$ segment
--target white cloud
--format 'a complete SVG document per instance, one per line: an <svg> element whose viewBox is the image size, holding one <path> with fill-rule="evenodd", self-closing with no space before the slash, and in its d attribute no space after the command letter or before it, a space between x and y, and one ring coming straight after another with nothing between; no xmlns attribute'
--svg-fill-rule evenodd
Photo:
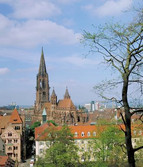
<svg viewBox="0 0 143 167"><path fill-rule="evenodd" d="M47 0L25 0L21 1L17 0L16 1L14 4L15 12L13 14L14 17L19 18L31 18L29 19L33 18L31 19L40 18L47 18L51 16L60 14L61 12L61 10L55 5L49 1Z"/></svg>
<svg viewBox="0 0 143 167"><path fill-rule="evenodd" d="M21 18L28 19L37 19L42 18L42 19L61 14L61 12L60 8L56 6L56 2L55 4L51 2L50 1L50 0L19 0L5 0L7 1L0 0L0 3L5 3L9 5L13 8L13 14L12 12L11 16L19 19Z"/></svg>
<svg viewBox="0 0 143 167"><path fill-rule="evenodd" d="M0 68L0 75L1 75L5 74L9 72L9 69L7 68Z"/></svg>
<svg viewBox="0 0 143 167"><path fill-rule="evenodd" d="M96 15L98 14L100 16L112 16L117 15L126 10L130 8L132 4L133 1L131 0L107 0L102 6L96 7L93 5L88 5L84 7L85 9L91 13L91 14Z"/></svg>
<svg viewBox="0 0 143 167"><path fill-rule="evenodd" d="M31 46L35 46L39 44L43 44L48 43L52 41L58 42L62 44L74 44L78 42L79 42L80 36L80 34L78 33L73 33L75 32L71 29L65 28L64 26L60 25L48 20L30 20L22 22L14 21L10 20L6 17L2 15L0 15L1 24L0 25L0 30L1 34L0 43L2 45L23 46L29 47Z"/></svg>
<svg viewBox="0 0 143 167"><path fill-rule="evenodd" d="M70 4L75 2L79 2L81 0L55 0L59 2L59 3L66 4Z"/></svg>
<svg viewBox="0 0 143 167"><path fill-rule="evenodd" d="M92 59L86 58L80 55L76 54L75 54L71 56L62 57L58 57L49 59L49 61L60 63L64 63L68 64L66 63L70 64L80 67L88 66L92 65L96 65L102 62L101 61L101 60L98 59L98 61L94 59Z"/></svg>

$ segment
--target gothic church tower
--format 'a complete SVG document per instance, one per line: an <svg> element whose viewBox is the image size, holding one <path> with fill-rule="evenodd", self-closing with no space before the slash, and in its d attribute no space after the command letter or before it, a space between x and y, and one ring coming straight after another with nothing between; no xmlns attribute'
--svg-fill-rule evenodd
<svg viewBox="0 0 143 167"><path fill-rule="evenodd" d="M42 49L42 50L40 62L39 71L37 75L37 79L36 92L36 110L39 111L42 107L43 104L47 102L49 102L49 88L50 90L49 83L48 74L46 70L46 66L44 57L43 48Z"/></svg>

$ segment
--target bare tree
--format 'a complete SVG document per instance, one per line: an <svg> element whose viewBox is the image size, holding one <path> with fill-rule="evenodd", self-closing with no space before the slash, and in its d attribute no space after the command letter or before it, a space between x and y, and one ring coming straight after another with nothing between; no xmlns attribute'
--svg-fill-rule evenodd
<svg viewBox="0 0 143 167"><path fill-rule="evenodd" d="M133 115L143 111L142 109L138 109L132 112L131 107L129 103L129 87L133 84L139 85L140 93L142 93L143 75L143 18L143 9L136 20L137 21L128 25L124 25L118 24L111 25L107 24L103 27L95 27L95 33L91 33L84 30L83 38L84 37L83 41L89 44L91 53L93 51L95 55L99 55L104 57L105 63L109 64L116 71L117 71L120 77L117 82L115 81L100 84L100 86L95 86L96 89L105 87L105 90L109 86L115 86L115 84L121 84L121 99L118 99L124 108L125 116L121 115L123 122L125 126L125 130L121 129L124 131L127 154L128 159L128 163L130 167L135 167L135 155L134 157L135 152L143 148L143 146L137 148L133 148L132 140L131 127L131 120ZM100 95L105 98L104 94ZM112 97L109 98L113 99Z"/></svg>

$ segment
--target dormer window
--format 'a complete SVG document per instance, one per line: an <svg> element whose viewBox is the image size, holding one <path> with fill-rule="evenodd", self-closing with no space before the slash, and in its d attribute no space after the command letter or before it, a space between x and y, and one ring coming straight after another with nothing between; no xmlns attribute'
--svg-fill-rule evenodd
<svg viewBox="0 0 143 167"><path fill-rule="evenodd" d="M74 135L76 137L78 137L78 133L76 131Z"/></svg>
<svg viewBox="0 0 143 167"><path fill-rule="evenodd" d="M82 131L81 136L84 137L84 132L83 133Z"/></svg>
<svg viewBox="0 0 143 167"><path fill-rule="evenodd" d="M96 136L96 132L93 132L93 136Z"/></svg>
<svg viewBox="0 0 143 167"><path fill-rule="evenodd" d="M14 119L14 121L17 121L17 119Z"/></svg>
<svg viewBox="0 0 143 167"><path fill-rule="evenodd" d="M90 136L90 132L88 132L87 134L88 138Z"/></svg>

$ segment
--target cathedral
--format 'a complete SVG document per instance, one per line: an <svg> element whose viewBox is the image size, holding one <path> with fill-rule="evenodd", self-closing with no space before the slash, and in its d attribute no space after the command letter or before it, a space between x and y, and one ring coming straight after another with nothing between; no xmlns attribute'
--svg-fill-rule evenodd
<svg viewBox="0 0 143 167"><path fill-rule="evenodd" d="M46 68L46 64L45 62L43 48L42 49L39 70L37 75L36 90L36 99L34 113L34 120L37 121L45 121L52 120L59 125L65 125L63 124L71 125L75 125L79 122L86 122L87 118L87 115L83 114L80 110L80 113L76 108L72 101L67 88L66 88L64 96L64 98L60 100L57 100L57 96L54 89L53 88L52 93L50 97L50 92L49 79L48 74Z"/></svg>

